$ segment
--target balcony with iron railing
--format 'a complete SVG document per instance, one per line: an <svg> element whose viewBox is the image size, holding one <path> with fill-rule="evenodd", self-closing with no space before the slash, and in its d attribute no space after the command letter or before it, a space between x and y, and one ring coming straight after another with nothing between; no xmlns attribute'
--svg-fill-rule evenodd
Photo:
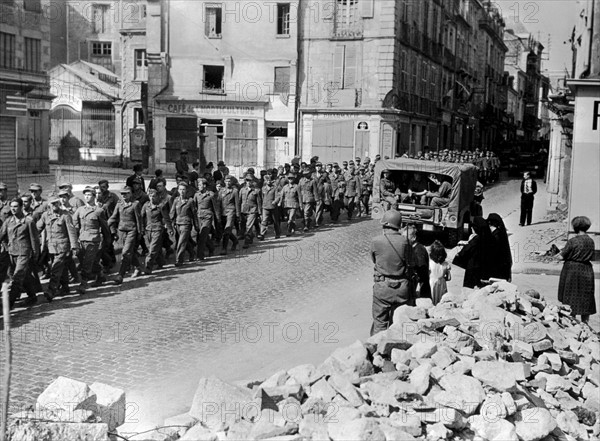
<svg viewBox="0 0 600 441"><path fill-rule="evenodd" d="M364 24L362 20L359 20L351 23L347 23L336 21L334 23L331 38L333 40L358 40L363 39L364 35Z"/></svg>
<svg viewBox="0 0 600 441"><path fill-rule="evenodd" d="M0 67L0 79L4 80L8 80L17 81L23 83L33 83L39 86L49 86L49 77L45 71L40 71L28 69L20 68L16 68Z"/></svg>

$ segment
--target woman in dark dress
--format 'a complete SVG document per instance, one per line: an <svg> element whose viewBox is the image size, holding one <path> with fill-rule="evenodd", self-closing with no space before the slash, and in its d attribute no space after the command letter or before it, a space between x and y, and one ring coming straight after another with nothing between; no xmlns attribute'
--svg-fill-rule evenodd
<svg viewBox="0 0 600 441"><path fill-rule="evenodd" d="M470 238L468 242L459 242L459 245L465 245L458 253L453 260L453 264L465 269L463 287L473 288L483 286L481 280L487 280L491 276L490 272L492 264L492 257L495 252L495 242L489 227L486 221L483 217L478 216L473 219L472 226L474 233Z"/></svg>
<svg viewBox="0 0 600 441"><path fill-rule="evenodd" d="M496 252L492 255L492 259L490 271L490 276L492 277L506 280L510 282L512 279L512 275L511 270L513 261L507 232L505 225L501 217L497 213L493 213L488 216L487 221L495 241Z"/></svg>
<svg viewBox="0 0 600 441"><path fill-rule="evenodd" d="M566 246L557 257L565 261L560 277L558 292L558 301L571 306L572 316L581 315L581 321L587 323L590 315L595 314L596 310L594 295L594 275L591 260L593 259L595 246L594 242L586 233L591 225L590 219L584 216L577 216L571 221L576 236L568 240Z"/></svg>

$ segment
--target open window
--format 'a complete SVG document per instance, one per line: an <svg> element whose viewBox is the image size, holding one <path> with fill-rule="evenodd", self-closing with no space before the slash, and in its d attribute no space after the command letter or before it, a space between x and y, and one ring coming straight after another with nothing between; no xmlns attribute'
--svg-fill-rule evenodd
<svg viewBox="0 0 600 441"><path fill-rule="evenodd" d="M208 92L223 92L224 88L224 73L225 69L224 66L205 65L204 68L203 87L203 91Z"/></svg>

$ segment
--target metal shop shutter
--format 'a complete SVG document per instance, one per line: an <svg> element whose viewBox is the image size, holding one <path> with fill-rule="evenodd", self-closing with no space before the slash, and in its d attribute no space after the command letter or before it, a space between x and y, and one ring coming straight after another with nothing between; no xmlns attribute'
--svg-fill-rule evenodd
<svg viewBox="0 0 600 441"><path fill-rule="evenodd" d="M5 183L9 188L8 192L9 196L16 195L17 193L17 170L16 147L16 118L3 116L0 119L0 181Z"/></svg>

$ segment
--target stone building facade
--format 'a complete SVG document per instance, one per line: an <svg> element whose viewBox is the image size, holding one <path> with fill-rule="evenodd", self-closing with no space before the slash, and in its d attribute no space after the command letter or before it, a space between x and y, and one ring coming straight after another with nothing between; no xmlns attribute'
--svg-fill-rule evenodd
<svg viewBox="0 0 600 441"><path fill-rule="evenodd" d="M288 162L295 154L296 124L297 24L298 1L278 2L255 2L246 0L231 2L195 1L192 9L190 3L149 0L148 5L147 28L148 74L148 116L150 165L172 172L181 150L186 148L190 153L190 161L199 160L202 167L209 162L225 161L234 174L249 167L272 167L282 162Z"/></svg>
<svg viewBox="0 0 600 441"><path fill-rule="evenodd" d="M316 155L326 161L339 161L359 156L415 154L420 151L448 148L469 149L492 146L501 133L500 128L507 100L501 96L505 46L502 39L503 19L494 8L477 0L421 1L399 0L325 1L315 0L300 3L299 114L299 152L304 160Z"/></svg>
<svg viewBox="0 0 600 441"><path fill-rule="evenodd" d="M10 0L1 2L0 7L0 180L9 184L11 193L16 192L16 171L27 173L47 173L49 168L48 157L49 112L51 98L47 73L50 66L50 23L47 12L50 5L50 0Z"/></svg>

